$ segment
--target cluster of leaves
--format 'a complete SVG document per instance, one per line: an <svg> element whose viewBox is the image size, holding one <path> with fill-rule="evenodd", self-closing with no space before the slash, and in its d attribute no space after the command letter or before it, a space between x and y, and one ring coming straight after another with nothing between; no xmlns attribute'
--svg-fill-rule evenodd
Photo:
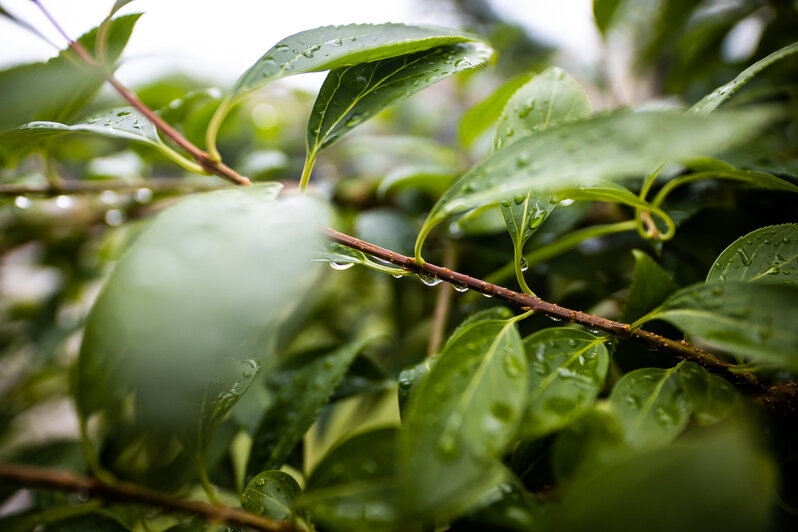
<svg viewBox="0 0 798 532"><path fill-rule="evenodd" d="M112 485L121 480L177 494L205 495L301 530L488 529L502 530L689 529L759 530L789 524L787 514L775 516L776 500L794 504L795 457L788 449L796 424L776 418L704 367L573 325L565 327L464 294L446 316L434 296L439 279L393 280L410 274L355 250L323 242L317 226L331 223L423 263L422 250L496 283L515 277L520 289L574 308L587 309L677 338L681 334L722 357L733 373L745 373L777 386L798 373L798 224L794 223L796 92L794 74L764 69L794 61L798 44L765 47L750 67L701 99L687 82L714 83L714 76L675 62L693 76L666 89L696 103L690 108L628 108L594 113L581 83L558 67L523 74L499 87L462 116L458 147L418 136L361 136L325 153L332 163L314 170L321 153L367 120L393 132L404 118L423 132L429 108L390 107L440 80L489 63L494 50L477 35L437 28L357 24L308 30L278 42L223 96L191 86L155 84L138 92L162 117L213 156L236 160L254 178L301 174L291 161L306 144L299 188L337 173L347 175L309 195L287 195L275 181L190 196L171 206L173 193L154 193L140 174L132 193L47 199L19 196L2 204L0 243L16 258L58 277L44 293L3 302L2 355L14 372L3 385L1 428L4 459L92 473ZM138 16L113 16L126 2L118 2L102 25L78 40L104 66L89 69L69 50L50 61L0 72L0 87L17 103L0 113L0 176L24 185L47 173L57 191L60 167L89 183L98 160L132 156L144 174L177 162L189 187L204 170L179 152L139 110L91 99L121 54ZM123 504L102 507L66 496L35 492L29 508L0 522L7 530L205 530L214 524ZM597 23L611 45L630 35L644 35L632 67L656 68L707 23L702 12L673 1L639 15L635 2L595 2ZM31 408L68 396L76 407L80 438L32 443L11 436L33 421ZM244 98L287 75L330 70L314 104L296 95ZM431 330L450 326L449 338L426 357ZM697 56L716 51L723 28L714 26ZM733 111L720 108L749 81L743 101ZM302 108L311 112L305 131L295 126ZM2 484L4 501L16 490ZM97 299L86 294L102 282ZM481 160L467 170L468 155Z"/></svg>

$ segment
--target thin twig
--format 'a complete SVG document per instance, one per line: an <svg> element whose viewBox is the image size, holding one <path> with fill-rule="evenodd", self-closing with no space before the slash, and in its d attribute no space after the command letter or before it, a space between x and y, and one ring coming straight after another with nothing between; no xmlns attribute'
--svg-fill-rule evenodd
<svg viewBox="0 0 798 532"><path fill-rule="evenodd" d="M270 532L283 532L295 530L290 522L278 522L238 509L220 505L215 505L200 501L190 501L175 498L171 495L127 483L107 484L95 478L86 477L59 470L14 464L0 464L0 479L26 487L39 487L61 491L77 492L84 496L100 499L109 502L135 503L156 507L183 514L203 517L208 523L224 523L238 527L247 527L254 530Z"/></svg>
<svg viewBox="0 0 798 532"><path fill-rule="evenodd" d="M88 65L102 70L107 80L126 101L144 115L160 132L193 157L198 164L208 172L219 176L233 183L241 185L250 185L251 181L223 163L212 159L208 153L198 148L141 101L137 96L118 81L110 70L100 63L78 42L73 40L69 36L44 6L37 0L33 1L68 42L71 49Z"/></svg>
<svg viewBox="0 0 798 532"><path fill-rule="evenodd" d="M524 310L532 310L558 321L567 321L579 324L595 331L602 331L620 338L631 338L651 347L668 351L677 357L694 361L711 371L722 376L748 393L759 396L767 394L768 390L753 373L747 372L739 373L730 371L730 365L686 342L672 340L641 329L632 330L629 324L618 322L590 314L565 308L530 295L521 293L442 267L427 262L421 265L414 259L325 227L322 231L328 239L399 266L408 271L433 277L457 286L462 286L474 291L520 305Z"/></svg>

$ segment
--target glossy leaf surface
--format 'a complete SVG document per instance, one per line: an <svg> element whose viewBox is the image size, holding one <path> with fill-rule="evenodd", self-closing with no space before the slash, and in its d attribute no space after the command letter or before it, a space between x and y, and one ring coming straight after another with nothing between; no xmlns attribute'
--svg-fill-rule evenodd
<svg viewBox="0 0 798 532"><path fill-rule="evenodd" d="M312 157L319 151L331 145L352 129L387 107L394 104L424 88L456 73L483 65L490 57L493 50L480 43L462 43L433 48L400 56L338 68L331 71L320 90L312 111L307 130L308 157Z"/></svg>
<svg viewBox="0 0 798 532"><path fill-rule="evenodd" d="M136 423L167 434L175 434L195 448L208 439L202 430L237 400L236 392L253 376L257 361L265 361L280 329L316 278L316 268L310 260L319 241L317 225L327 217L321 204L308 198L276 199L280 185L267 184L195 195L162 212L138 238L112 272L89 315L76 373L75 400L84 423L93 413L112 408L129 395L134 396Z"/></svg>
<svg viewBox="0 0 798 532"><path fill-rule="evenodd" d="M782 283L798 285L798 224L783 224L783 225L763 227L741 237L728 246L718 257L707 275L706 283L729 281L758 281Z"/></svg>
<svg viewBox="0 0 798 532"><path fill-rule="evenodd" d="M362 252L337 243L328 243L327 247L324 251L319 253L319 257L317 260L329 262L334 269L347 269L350 264L357 264L379 272L400 276L411 275L411 273L398 267L377 261L371 257Z"/></svg>
<svg viewBox="0 0 798 532"><path fill-rule="evenodd" d="M269 470L261 473L254 477L247 485L241 495L241 504L246 511L277 521L289 520L293 514L294 503L301 495L302 491L296 480L287 473L275 470Z"/></svg>
<svg viewBox="0 0 798 532"><path fill-rule="evenodd" d="M518 89L529 81L534 74L528 72L519 75L502 85L486 98L468 110L461 119L459 127L459 137L462 144L468 147L483 132L495 125L509 99Z"/></svg>
<svg viewBox="0 0 798 532"><path fill-rule="evenodd" d="M798 321L798 287L771 283L754 283L735 281L697 285L680 290L667 299L662 305L637 322L641 323L655 319L662 319L675 325L690 335L698 336L725 350L738 355L770 361L781 366L794 369L798 368L798 331L795 326Z"/></svg>
<svg viewBox="0 0 798 532"><path fill-rule="evenodd" d="M277 469L282 465L318 416L322 407L327 403L349 367L366 342L357 341L348 344L332 352L320 355L311 352L308 356L290 358L268 376L267 384L276 396L268 409L263 413L253 438L253 446L247 469L249 475L268 469Z"/></svg>
<svg viewBox="0 0 798 532"><path fill-rule="evenodd" d="M526 338L524 344L529 362L529 386L527 394L527 414L522 430L529 436L538 437L563 427L592 407L604 384L609 364L609 357L603 338L577 329L563 328L546 328Z"/></svg>
<svg viewBox="0 0 798 532"><path fill-rule="evenodd" d="M647 111L633 112L625 110L604 114L546 130L520 140L490 156L453 184L432 209L420 233L416 246L418 256L425 237L433 227L450 216L534 190L540 193L556 193L570 187L594 184L601 180L614 180L635 175L642 175L668 158L679 160L708 155L748 138L773 118L773 112L762 108L743 112L713 113L706 118L667 111Z"/></svg>
<svg viewBox="0 0 798 532"><path fill-rule="evenodd" d="M403 498L406 508L422 514L434 510L445 514L462 507L496 482L504 474L493 466L493 459L505 449L520 422L527 384L526 361L522 343L512 320L489 320L475 322L458 330L445 346L438 361L410 399L403 428L400 452L400 469L402 476Z"/></svg>
<svg viewBox="0 0 798 532"><path fill-rule="evenodd" d="M691 405L695 416L700 424L711 424L728 417L736 405L738 397L737 392L731 384L720 376L710 374L698 364L689 361L683 363L679 369L679 375L684 392Z"/></svg>
<svg viewBox="0 0 798 532"><path fill-rule="evenodd" d="M665 298L678 289L678 285L674 282L669 274L663 269L645 252L638 250L632 250L635 260L635 264L632 276L632 281L626 301L624 309L622 321L631 322L639 318L662 302Z"/></svg>
<svg viewBox="0 0 798 532"><path fill-rule="evenodd" d="M682 388L680 378L676 369L642 368L625 374L614 386L609 398L628 444L635 449L645 449L664 445L676 438L687 424L691 410Z"/></svg>

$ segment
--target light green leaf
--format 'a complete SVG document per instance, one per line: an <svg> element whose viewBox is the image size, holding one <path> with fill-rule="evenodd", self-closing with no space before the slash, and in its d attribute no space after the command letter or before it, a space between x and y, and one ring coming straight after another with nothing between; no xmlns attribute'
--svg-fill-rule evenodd
<svg viewBox="0 0 798 532"><path fill-rule="evenodd" d="M275 394L274 400L263 414L253 437L253 446L247 469L249 475L253 475L259 471L280 468L306 432L317 418L323 406L327 403L353 361L368 341L362 340L347 344L333 352L322 355L312 352L306 355L291 357L269 374L267 385Z"/></svg>
<svg viewBox="0 0 798 532"><path fill-rule="evenodd" d="M798 287L771 283L754 283L735 281L690 286L675 293L660 306L636 322L635 326L654 319L661 319L669 322L691 335L700 337L723 349L738 355L770 361L793 370L798 369L798 331L795 326L798 321Z"/></svg>
<svg viewBox="0 0 798 532"><path fill-rule="evenodd" d="M396 481L396 462L398 430L394 428L384 428L356 435L339 444L330 451L313 470L308 478L305 495L299 503L313 513L314 520L333 530L379 530L396 524L399 518Z"/></svg>
<svg viewBox="0 0 798 532"><path fill-rule="evenodd" d="M565 328L546 328L526 338L524 344L529 362L529 386L527 394L527 411L523 429L528 436L539 437L563 427L592 407L604 384L609 364L609 356L604 343L606 339L577 329Z"/></svg>
<svg viewBox="0 0 798 532"><path fill-rule="evenodd" d="M547 128L589 117L592 111L589 100L580 85L565 71L557 67L549 67L517 90L508 101L498 121L493 142L494 152L520 139Z"/></svg>
<svg viewBox="0 0 798 532"><path fill-rule="evenodd" d="M639 318L659 304L668 296L679 288L668 273L663 269L645 252L638 250L632 250L635 260L634 270L632 276L632 283L625 303L622 321L631 322Z"/></svg>
<svg viewBox="0 0 798 532"><path fill-rule="evenodd" d="M645 449L665 445L677 437L688 423L691 409L682 389L677 367L671 369L643 368L626 373L615 385L609 398L628 444L635 449Z"/></svg>
<svg viewBox="0 0 798 532"><path fill-rule="evenodd" d="M497 89L489 96L479 103L470 108L462 117L459 127L459 136L461 143L465 146L469 146L481 133L494 125L501 114L509 99L519 88L530 80L534 74L530 72L526 72L515 77Z"/></svg>
<svg viewBox="0 0 798 532"><path fill-rule="evenodd" d="M492 49L480 43L461 43L433 48L413 53L335 69L330 72L319 92L308 123L306 140L309 160L313 160L316 153L331 145L355 127L373 116L383 109L406 98L428 86L459 72L483 65L491 57Z"/></svg>
<svg viewBox="0 0 798 532"><path fill-rule="evenodd" d="M19 66L0 72L0 92L3 96L3 104L0 108L0 132L36 120L65 121L76 115L89 101L106 80L102 70L85 65L70 48L45 63L37 63ZM111 21L107 32L105 58L107 64L113 66L118 60L140 15L136 14L119 17ZM94 50L98 29L94 29L77 39L87 50Z"/></svg>
<svg viewBox="0 0 798 532"><path fill-rule="evenodd" d="M461 510L505 475L493 460L506 449L522 417L527 381L525 353L513 320L491 320L476 322L461 329L449 340L427 378L420 383L410 398L403 426L399 457L404 506L422 515L431 512L442 515Z"/></svg>
<svg viewBox="0 0 798 532"><path fill-rule="evenodd" d="M678 370L684 392L691 405L698 422L704 425L714 423L728 417L737 404L738 394L732 385L724 379L716 375L712 375L699 365L692 362L686 361L680 365Z"/></svg>
<svg viewBox="0 0 798 532"><path fill-rule="evenodd" d="M777 51L758 61L746 69L731 81L719 87L704 97L691 108L692 112L700 115L707 114L713 111L762 70L775 62L792 54L798 52L798 42L795 42Z"/></svg>
<svg viewBox="0 0 798 532"><path fill-rule="evenodd" d="M706 283L729 281L763 281L798 285L798 224L793 223L760 228L740 238L727 247L718 257L707 275Z"/></svg>
<svg viewBox="0 0 798 532"><path fill-rule="evenodd" d="M74 392L83 425L93 413L112 412L127 397L134 396L135 427L179 436L190 447L200 447L207 421L222 414L202 414L208 407L217 412L231 408L237 397L228 397L230 390L240 390L258 361L265 363L278 334L315 280L317 269L310 260L321 239L317 225L326 221L327 213L321 204L309 198L275 199L281 185L270 183L256 186L194 195L163 211L134 242L112 272L89 315L77 367Z"/></svg>
<svg viewBox="0 0 798 532"><path fill-rule="evenodd" d="M412 273L390 264L379 262L370 256L358 250L336 243L331 242L327 244L326 250L319 253L319 258L315 260L329 262L334 269L342 270L347 269L353 264L357 264L379 272L399 276L411 275Z"/></svg>
<svg viewBox="0 0 798 532"><path fill-rule="evenodd" d="M239 78L214 115L209 126L207 143L210 149L215 145L215 136L227 111L240 97L273 81L290 75L328 70L345 66L371 62L422 51L437 47L468 42L481 42L477 36L442 28L388 24L353 24L342 26L325 26L301 32L286 38L274 46Z"/></svg>
<svg viewBox="0 0 798 532"><path fill-rule="evenodd" d="M241 495L241 503L245 511L277 521L286 521L292 518L295 501L301 496L302 491L296 480L290 475L284 472L276 470L270 470L257 474L246 486Z"/></svg>
<svg viewBox="0 0 798 532"><path fill-rule="evenodd" d="M400 414L404 415L409 398L423 381L427 379L432 368L437 362L440 357L439 353L428 357L417 364L404 369L400 374L398 378L398 399Z"/></svg>
<svg viewBox="0 0 798 532"><path fill-rule="evenodd" d="M670 111L617 111L548 129L520 140L489 157L453 184L431 210L416 242L416 257L420 259L422 243L432 228L450 216L534 190L540 194L555 193L577 186L591 185L603 180L613 180L647 173L668 158L680 160L709 155L753 135L775 116L773 109L753 109L699 117Z"/></svg>

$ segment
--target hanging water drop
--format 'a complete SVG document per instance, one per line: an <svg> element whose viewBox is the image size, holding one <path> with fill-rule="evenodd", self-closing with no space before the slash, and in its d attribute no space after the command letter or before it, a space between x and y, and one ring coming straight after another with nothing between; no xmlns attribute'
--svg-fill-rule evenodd
<svg viewBox="0 0 798 532"><path fill-rule="evenodd" d="M14 201L15 206L20 209L27 209L30 207L32 203L30 199L26 197L22 196L17 196Z"/></svg>
<svg viewBox="0 0 798 532"><path fill-rule="evenodd" d="M507 208L509 208L511 204L510 200L502 200L500 203L501 206Z"/></svg>
<svg viewBox="0 0 798 532"><path fill-rule="evenodd" d="M519 263L520 271L525 272L529 269L529 265L528 262L525 257L521 257Z"/></svg>
<svg viewBox="0 0 798 532"><path fill-rule="evenodd" d="M468 291L468 287L464 285L454 284L453 287L456 291L462 293Z"/></svg>
<svg viewBox="0 0 798 532"><path fill-rule="evenodd" d="M525 199L525 196L523 195L518 195L513 198L513 199L516 205L519 205L523 203Z"/></svg>
<svg viewBox="0 0 798 532"><path fill-rule="evenodd" d="M423 274L417 274L418 278L427 286L433 287L441 283L441 279Z"/></svg>
<svg viewBox="0 0 798 532"><path fill-rule="evenodd" d="M752 261L750 257L745 250L741 247L737 249L737 252L741 259L742 263L746 266L750 266L752 263Z"/></svg>
<svg viewBox="0 0 798 532"><path fill-rule="evenodd" d="M336 262L334 261L329 263L331 268L341 271L346 270L354 266L354 263L350 262Z"/></svg>

